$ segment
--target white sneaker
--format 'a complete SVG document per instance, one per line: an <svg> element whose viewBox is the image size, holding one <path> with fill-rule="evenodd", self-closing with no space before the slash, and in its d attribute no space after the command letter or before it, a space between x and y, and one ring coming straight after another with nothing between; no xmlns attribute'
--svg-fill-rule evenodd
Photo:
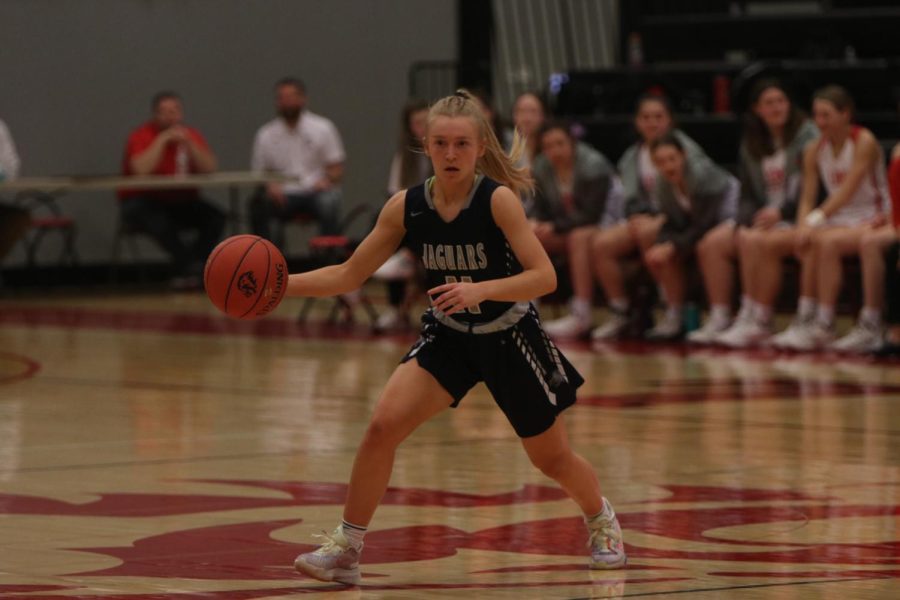
<svg viewBox="0 0 900 600"><path fill-rule="evenodd" d="M409 253L405 251L399 251L394 254L373 273L372 277L381 281L405 281L411 279L415 274L416 267Z"/></svg>
<svg viewBox="0 0 900 600"><path fill-rule="evenodd" d="M597 327L591 331L591 339L595 341L604 341L613 339L619 336L628 326L630 322L626 314L614 311L610 311L610 316L605 323Z"/></svg>
<svg viewBox="0 0 900 600"><path fill-rule="evenodd" d="M312 552L299 555L294 562L295 569L300 572L322 581L334 581L354 585L359 583L361 579L359 568L359 558L362 547L356 548L352 547L339 525L330 536L327 532L322 535L314 534L314 537L326 540L319 548Z"/></svg>
<svg viewBox="0 0 900 600"><path fill-rule="evenodd" d="M362 300L362 288L358 288L350 292L344 293L339 295L342 300L348 305L352 307L360 304Z"/></svg>
<svg viewBox="0 0 900 600"><path fill-rule="evenodd" d="M754 320L750 319L749 320L737 321L729 328L718 335L712 342L731 348L745 348L762 344L772 336L771 326L764 325Z"/></svg>
<svg viewBox="0 0 900 600"><path fill-rule="evenodd" d="M699 344L708 344L713 343L720 334L729 328L731 322L727 319L709 318L701 328L691 332L687 336L687 340L692 343Z"/></svg>
<svg viewBox="0 0 900 600"><path fill-rule="evenodd" d="M624 548L621 529L614 511L606 498L603 498L604 512L587 523L589 534L588 546L591 553L589 565L591 569L616 569L624 567L628 561Z"/></svg>
<svg viewBox="0 0 900 600"><path fill-rule="evenodd" d="M680 338L684 333L682 320L679 315L667 312L661 321L645 333L645 338L649 340L660 341L668 341Z"/></svg>
<svg viewBox="0 0 900 600"><path fill-rule="evenodd" d="M878 351L884 344L884 330L881 326L872 324L866 321L860 320L854 328L845 336L829 345L829 349L839 352L854 353L868 353Z"/></svg>
<svg viewBox="0 0 900 600"><path fill-rule="evenodd" d="M574 314L570 314L564 317L550 321L543 325L544 330L551 338L558 339L570 339L579 338L587 334L591 329L591 322L580 317Z"/></svg>
<svg viewBox="0 0 900 600"><path fill-rule="evenodd" d="M374 324L375 331L389 331L399 328L405 321L403 316L399 310L395 307L391 306L379 315Z"/></svg>
<svg viewBox="0 0 900 600"><path fill-rule="evenodd" d="M833 328L824 326L814 319L806 322L794 321L789 328L772 338L772 345L778 348L802 351L809 351L819 349L829 344L834 338Z"/></svg>

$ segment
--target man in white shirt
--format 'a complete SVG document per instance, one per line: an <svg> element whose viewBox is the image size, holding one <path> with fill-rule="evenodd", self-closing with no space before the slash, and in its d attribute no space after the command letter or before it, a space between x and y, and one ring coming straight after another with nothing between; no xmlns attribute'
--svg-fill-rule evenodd
<svg viewBox="0 0 900 600"><path fill-rule="evenodd" d="M28 211L21 208L4 203L0 203L0 260L25 233L30 225L30 217ZM20 162L15 145L7 127L4 122L0 119L0 181L16 179L20 166Z"/></svg>
<svg viewBox="0 0 900 600"><path fill-rule="evenodd" d="M10 133L5 123L0 119L0 181L15 179L18 174L20 163L16 148Z"/></svg>
<svg viewBox="0 0 900 600"><path fill-rule="evenodd" d="M284 183L269 183L251 202L251 219L254 232L267 239L271 238L271 219L287 221L301 215L306 215L318 221L321 235L337 234L341 197L340 182L343 176L345 153L339 133L331 120L306 110L307 97L304 84L299 79L285 78L275 84L275 94L277 117L260 128L255 137L252 155L252 170L285 174L295 179Z"/></svg>

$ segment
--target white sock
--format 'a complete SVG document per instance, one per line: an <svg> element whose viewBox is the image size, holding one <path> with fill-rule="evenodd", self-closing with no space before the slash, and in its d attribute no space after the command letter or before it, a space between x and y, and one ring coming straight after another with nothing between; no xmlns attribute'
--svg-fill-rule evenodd
<svg viewBox="0 0 900 600"><path fill-rule="evenodd" d="M682 322L683 312L683 307L679 305L671 305L666 309L665 316L665 320L680 323Z"/></svg>
<svg viewBox="0 0 900 600"><path fill-rule="evenodd" d="M810 297L800 297L798 303L798 309L797 314L801 321L810 319L814 317L816 313L816 308L817 304L815 299Z"/></svg>
<svg viewBox="0 0 900 600"><path fill-rule="evenodd" d="M773 308L770 306L764 305L760 303L754 302L754 307L753 316L755 321L760 325L767 326L771 324L773 313Z"/></svg>
<svg viewBox="0 0 900 600"><path fill-rule="evenodd" d="M627 298L615 298L609 300L609 308L614 312L621 314L627 314L629 307L629 302Z"/></svg>
<svg viewBox="0 0 900 600"><path fill-rule="evenodd" d="M604 496L602 499L603 508L600 512L592 516L585 515L585 522L589 527L594 524L599 520L605 521L611 519L614 515L611 506L606 498Z"/></svg>
<svg viewBox="0 0 900 600"><path fill-rule="evenodd" d="M880 327L882 319L881 310L873 307L864 306L860 312L859 320L876 327Z"/></svg>
<svg viewBox="0 0 900 600"><path fill-rule="evenodd" d="M752 317L754 314L756 303L749 295L742 295L740 305L739 311L739 315L747 317Z"/></svg>
<svg viewBox="0 0 900 600"><path fill-rule="evenodd" d="M817 309L816 316L816 321L821 325L827 327L831 327L834 321L835 313L835 308L832 306L828 306L820 304Z"/></svg>
<svg viewBox="0 0 900 600"><path fill-rule="evenodd" d="M591 321L591 302L588 300L583 298L573 297L570 303L570 309L573 315L583 321Z"/></svg>
<svg viewBox="0 0 900 600"><path fill-rule="evenodd" d="M357 550L360 550L363 544L363 539L367 531L367 528L352 524L342 519L341 529L344 536L353 548Z"/></svg>
<svg viewBox="0 0 900 600"><path fill-rule="evenodd" d="M729 321L731 315L730 306L723 304L715 304L717 305L712 305L710 313L710 321L717 323L723 323Z"/></svg>

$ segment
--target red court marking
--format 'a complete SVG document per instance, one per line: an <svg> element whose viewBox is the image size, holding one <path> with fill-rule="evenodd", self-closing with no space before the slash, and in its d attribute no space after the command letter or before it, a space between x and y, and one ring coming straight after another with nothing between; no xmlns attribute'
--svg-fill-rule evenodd
<svg viewBox="0 0 900 600"><path fill-rule="evenodd" d="M757 577L786 578L793 578L797 577L815 579L833 579L866 578L872 579L900 577L900 570L895 569L893 570L839 570L817 571L805 571L801 572L791 571L763 572L712 572L708 574L713 575L727 577L746 577L750 576Z"/></svg>
<svg viewBox="0 0 900 600"><path fill-rule="evenodd" d="M722 560L749 565L757 563L765 570L734 573L723 570L708 575L752 577L787 577L808 581L812 579L897 577L900 560L900 540L872 543L842 543L840 539L810 543L716 538L706 532L725 527L793 523L864 517L895 517L900 515L900 505L845 505L834 499L787 490L669 485L670 497L655 502L722 503L727 506L691 506L619 513L622 528L679 541L718 542L723 550L697 551L682 543L665 550L625 542L636 572L660 569L651 562L658 558L696 561L697 567ZM76 574L93 577L128 576L235 581L284 579L295 554L313 549L315 545L275 540L272 532L302 523L303 509L299 507L297 519L218 525L152 535L121 547L69 548L114 557L121 562L114 567ZM370 590L486 589L599 584L595 577L588 581L521 583L468 582L464 583L378 584L378 565L415 562L451 557L464 548L542 556L584 558L586 533L582 519L574 516L516 523L469 532L439 524L419 525L369 532L363 573L367 584L362 587ZM0 504L12 513L94 516L147 516L204 511L211 511L270 506L334 505L342 502L345 492L343 484L239 480L191 480L285 491L290 497L283 499L197 495L167 497L156 494L110 494L84 506L37 498L29 508L26 497L0 497ZM436 490L390 488L384 503L412 506L443 506L461 510L559 498L543 486L526 486L518 491L492 495L461 494ZM585 567L574 563L478 570L470 575L527 571L574 572ZM258 589L233 592L208 592L203 597L257 597ZM772 572L772 564L816 565L809 570ZM636 579L629 575L627 585L691 579L678 577ZM157 595L135 594L128 598L194 598L189 594ZM290 592L323 591L321 586L306 589L306 579ZM170 504L171 511L159 508Z"/></svg>
<svg viewBox="0 0 900 600"><path fill-rule="evenodd" d="M31 378L41 369L40 363L28 357L16 354L4 352L0 352L0 362L10 362L20 364L19 371L11 374L4 375L0 375L0 384L7 384Z"/></svg>

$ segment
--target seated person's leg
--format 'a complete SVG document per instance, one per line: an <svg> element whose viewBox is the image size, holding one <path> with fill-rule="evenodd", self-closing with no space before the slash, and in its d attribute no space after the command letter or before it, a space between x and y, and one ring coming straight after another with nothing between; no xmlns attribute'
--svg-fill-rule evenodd
<svg viewBox="0 0 900 600"><path fill-rule="evenodd" d="M565 234L564 247L562 251L568 259L570 275L573 288L573 296L569 301L570 315L545 323L544 329L551 337L560 338L569 338L580 337L587 334L592 328L593 322L592 315L593 281L590 260L590 239L598 228L591 226L577 228Z"/></svg>
<svg viewBox="0 0 900 600"><path fill-rule="evenodd" d="M322 191L315 195L315 209L321 235L336 235L340 233L339 228L339 224L342 196L340 187Z"/></svg>
<svg viewBox="0 0 900 600"><path fill-rule="evenodd" d="M201 198L192 197L172 207L177 210L175 217L181 230L191 230L196 231L196 238L189 248L189 265L187 269L194 275L202 275L204 265L207 258L215 246L221 239L225 224L225 216L223 211L208 201Z"/></svg>
<svg viewBox="0 0 900 600"><path fill-rule="evenodd" d="M180 237L177 223L172 219L170 209L165 202L149 196L135 196L124 199L121 206L121 216L124 222L133 230L142 232L149 236L169 254L178 270L183 271L187 266L190 260L190 252Z"/></svg>
<svg viewBox="0 0 900 600"><path fill-rule="evenodd" d="M610 317L602 324L593 330L591 334L592 339L600 341L613 339L624 333L633 322L629 314L631 307L631 295L626 288L626 280L622 263L623 259L637 250L637 245L632 236L627 222L621 222L607 228L601 229L590 240L590 254L595 276L600 283L606 297ZM641 311L641 305L636 308Z"/></svg>
<svg viewBox="0 0 900 600"><path fill-rule="evenodd" d="M866 228L859 226L855 227L835 227L827 228L813 238L819 262L817 280L818 285L817 302L817 323L821 341L820 346L831 342L834 336L836 307L840 291L844 284L844 276L843 257L859 255L860 242Z"/></svg>
<svg viewBox="0 0 900 600"><path fill-rule="evenodd" d="M884 318L888 328L885 345L881 351L887 354L900 354L900 242L896 242L888 248L885 257L886 264L885 277L885 304L886 308Z"/></svg>
<svg viewBox="0 0 900 600"><path fill-rule="evenodd" d="M27 210L4 204L0 206L0 261L4 257L20 238L25 235L30 226L30 216Z"/></svg>
<svg viewBox="0 0 900 600"><path fill-rule="evenodd" d="M877 351L884 343L885 333L882 315L884 308L886 273L887 269L886 258L886 251L897 238L893 227L885 226L872 229L864 229L859 242L859 258L862 271L863 303L856 325L849 333L832 344L831 348L840 352L865 353Z"/></svg>
<svg viewBox="0 0 900 600"><path fill-rule="evenodd" d="M418 274L416 258L407 247L402 247L393 255L373 274L373 278L385 282L389 305L385 312L380 315L375 324L375 328L379 330L389 330L406 323L407 318L405 306L408 292L408 284L414 280Z"/></svg>
<svg viewBox="0 0 900 600"><path fill-rule="evenodd" d="M647 266L654 278L662 289L667 306L663 319L645 334L648 339L664 341L680 338L684 334L683 308L686 291L684 262L689 258L673 252L667 255L661 251L664 245L654 245L647 249L644 256Z"/></svg>
<svg viewBox="0 0 900 600"><path fill-rule="evenodd" d="M665 219L665 215L658 215L638 214L629 219L628 224L634 241L643 252L655 243Z"/></svg>
<svg viewBox="0 0 900 600"><path fill-rule="evenodd" d="M773 345L781 348L804 351L817 350L831 343L834 338L835 305L843 282L843 257L858 253L861 229L854 227L835 226L814 230L809 247L801 255L801 295L798 307L798 316L788 329L773 338Z"/></svg>
<svg viewBox="0 0 900 600"><path fill-rule="evenodd" d="M566 248L566 240L565 236L558 233L553 229L553 224L549 222L536 221L532 223L534 232L537 238L544 248L548 255L552 256L564 253Z"/></svg>
<svg viewBox="0 0 900 600"><path fill-rule="evenodd" d="M283 211L283 204L272 197L268 194L265 187L259 187L251 198L249 209L251 226L253 233L266 239L272 239L271 221L276 218L281 218Z"/></svg>
<svg viewBox="0 0 900 600"><path fill-rule="evenodd" d="M794 228L784 228L763 230L752 228L740 228L738 236L739 258L743 291L741 303L741 312L732 327L717 338L715 342L729 347L742 348L757 345L767 340L772 334L773 305L781 287L783 259L794 252Z"/></svg>
<svg viewBox="0 0 900 600"><path fill-rule="evenodd" d="M731 306L734 277L734 260L736 252L734 222L726 221L709 231L700 241L697 246L697 256L710 308L710 317L702 327L688 334L688 340L695 343L710 343L731 325Z"/></svg>

